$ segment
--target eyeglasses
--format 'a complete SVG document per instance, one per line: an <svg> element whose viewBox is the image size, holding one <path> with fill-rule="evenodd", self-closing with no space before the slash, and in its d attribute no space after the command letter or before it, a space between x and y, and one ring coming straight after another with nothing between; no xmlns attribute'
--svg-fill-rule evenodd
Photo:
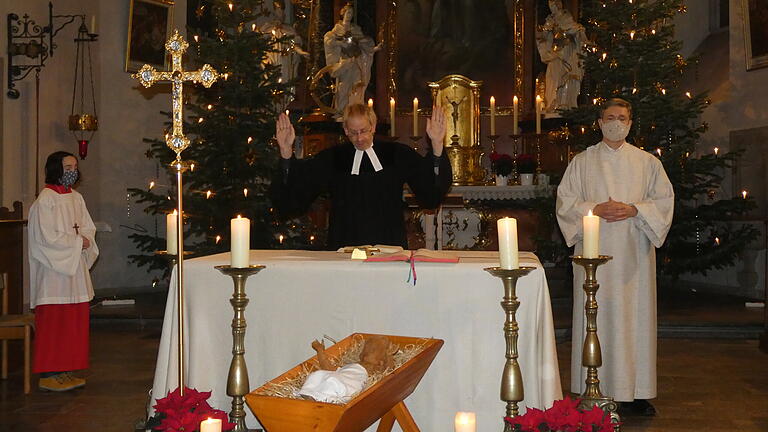
<svg viewBox="0 0 768 432"><path fill-rule="evenodd" d="M346 135L350 137L364 136L369 134L371 133L371 129L363 129L358 131L350 130L346 130Z"/></svg>

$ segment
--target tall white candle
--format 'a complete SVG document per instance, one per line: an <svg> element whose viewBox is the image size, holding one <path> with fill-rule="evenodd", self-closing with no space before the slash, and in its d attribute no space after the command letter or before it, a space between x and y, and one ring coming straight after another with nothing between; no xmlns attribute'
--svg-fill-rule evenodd
<svg viewBox="0 0 768 432"><path fill-rule="evenodd" d="M457 412L455 416L455 432L476 432L476 416L474 412Z"/></svg>
<svg viewBox="0 0 768 432"><path fill-rule="evenodd" d="M490 134L492 135L496 135L496 124L495 120L496 114L496 104L495 97L491 95L490 100Z"/></svg>
<svg viewBox="0 0 768 432"><path fill-rule="evenodd" d="M91 25L89 29L89 33L92 34L97 34L96 20L96 16L92 14L90 22Z"/></svg>
<svg viewBox="0 0 768 432"><path fill-rule="evenodd" d="M505 217L497 220L497 224L499 244L500 264L503 269L514 269L519 268L518 246L517 227L517 221L513 218Z"/></svg>
<svg viewBox="0 0 768 432"><path fill-rule="evenodd" d="M541 116L542 104L542 100L541 96L537 95L536 98L536 134L541 134Z"/></svg>
<svg viewBox="0 0 768 432"><path fill-rule="evenodd" d="M418 128L419 124L418 119L418 109L419 103L418 98L414 98L413 101L413 132L412 136L418 136Z"/></svg>
<svg viewBox="0 0 768 432"><path fill-rule="evenodd" d="M583 251L582 255L586 258L598 258L599 254L599 230L600 218L592 213L591 209L588 215L583 217Z"/></svg>
<svg viewBox="0 0 768 432"><path fill-rule="evenodd" d="M177 223L178 213L176 209L171 213L166 215L166 252L171 255L177 255L177 243L178 239L177 234Z"/></svg>
<svg viewBox="0 0 768 432"><path fill-rule="evenodd" d="M222 432L222 423L221 419L208 418L200 423L200 432Z"/></svg>
<svg viewBox="0 0 768 432"><path fill-rule="evenodd" d="M518 113L519 105L519 101L517 96L513 96L513 135L518 135L518 124L519 120Z"/></svg>
<svg viewBox="0 0 768 432"><path fill-rule="evenodd" d="M395 127L395 100L394 98L390 98L390 108L389 112L390 118L390 136L392 137L396 136Z"/></svg>
<svg viewBox="0 0 768 432"><path fill-rule="evenodd" d="M231 267L241 268L249 266L250 236L250 220L247 218L243 218L239 215L235 218L231 219Z"/></svg>

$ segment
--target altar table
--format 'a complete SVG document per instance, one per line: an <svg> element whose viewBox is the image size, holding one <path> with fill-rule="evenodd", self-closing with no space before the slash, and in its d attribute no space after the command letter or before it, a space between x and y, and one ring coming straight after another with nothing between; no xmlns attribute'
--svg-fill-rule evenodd
<svg viewBox="0 0 768 432"><path fill-rule="evenodd" d="M452 431L456 411L473 411L477 413L477 431L499 430L505 405L499 398L500 379L504 363L503 312L500 306L503 290L500 280L483 271L484 267L498 265L498 253L477 251L455 252L461 259L458 264L416 262L417 285L408 282L409 264L402 262L371 262L351 261L348 254L285 250L251 250L250 263L264 265L265 269L248 279L246 291L250 300L247 310L246 356L251 390L258 387L315 354L309 343L326 335L338 340L355 332L438 338L446 342L420 384L406 402L418 425L425 432ZM229 264L229 253L185 260L185 350L187 386L203 391L213 390L209 403L229 413L231 400L226 394L227 374L231 358L232 280L214 269L214 265ZM538 267L518 282L519 360L524 381L525 399L519 406L546 408L562 396L558 366L550 299L544 271L536 256L530 253L521 253L520 264ZM177 386L177 362L176 279L174 274L168 297L154 380L152 404ZM257 422L248 408L247 424L249 428L259 427Z"/></svg>

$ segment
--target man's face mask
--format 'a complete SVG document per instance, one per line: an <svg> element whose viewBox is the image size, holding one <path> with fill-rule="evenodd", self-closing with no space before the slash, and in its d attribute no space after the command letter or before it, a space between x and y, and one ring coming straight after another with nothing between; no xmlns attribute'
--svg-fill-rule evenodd
<svg viewBox="0 0 768 432"><path fill-rule="evenodd" d="M629 122L625 123L620 120L616 119L617 120L603 121L601 119L600 124L601 130L605 138L611 141L623 141L627 136L629 132L631 125Z"/></svg>

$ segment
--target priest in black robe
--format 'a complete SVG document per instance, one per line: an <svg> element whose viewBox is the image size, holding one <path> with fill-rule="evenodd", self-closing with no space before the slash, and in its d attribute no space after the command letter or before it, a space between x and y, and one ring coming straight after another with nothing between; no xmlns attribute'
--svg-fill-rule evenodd
<svg viewBox="0 0 768 432"><path fill-rule="evenodd" d="M284 113L279 116L276 127L276 136L281 155L281 166L273 181L273 200L278 211L285 216L303 213L321 193L329 192L331 203L327 248L333 250L345 246L376 244L397 245L407 248L407 242L404 215L403 186L407 183L422 208L436 209L441 203L452 182L451 166L443 149L443 142L446 132L445 117L441 107L433 107L433 114L427 121L427 134L432 144L431 150L425 158L408 146L395 142L375 140L376 115L367 105L353 104L344 108L343 127L349 143L327 149L310 158L298 159L293 155L294 129L289 119Z"/></svg>

